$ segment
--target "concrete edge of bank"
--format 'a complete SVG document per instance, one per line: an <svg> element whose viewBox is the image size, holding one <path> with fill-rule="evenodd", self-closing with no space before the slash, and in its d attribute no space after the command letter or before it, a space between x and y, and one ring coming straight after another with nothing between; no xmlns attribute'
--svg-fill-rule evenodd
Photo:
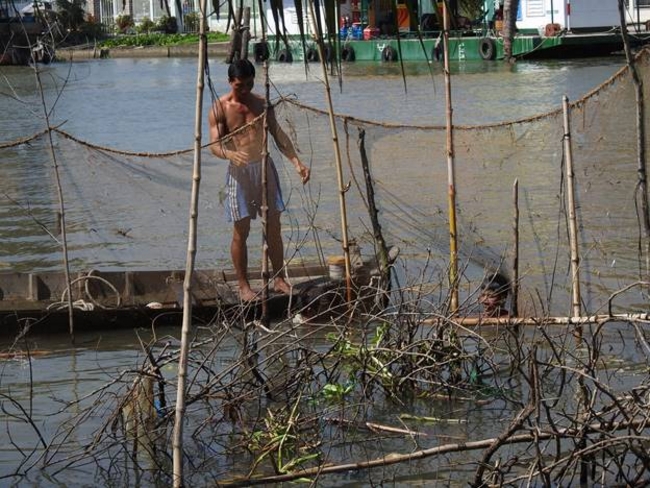
<svg viewBox="0 0 650 488"><path fill-rule="evenodd" d="M56 50L56 59L59 61L69 61L93 59L128 58L169 57L194 57L198 55L198 44L190 44L188 45L147 47L117 48L87 48L83 49L75 48L61 48ZM208 43L208 57L223 57L227 56L229 49L230 42Z"/></svg>

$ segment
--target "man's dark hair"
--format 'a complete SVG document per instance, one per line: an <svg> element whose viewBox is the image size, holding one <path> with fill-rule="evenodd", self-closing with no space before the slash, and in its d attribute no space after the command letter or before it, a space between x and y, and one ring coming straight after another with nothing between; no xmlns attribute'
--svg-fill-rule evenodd
<svg viewBox="0 0 650 488"><path fill-rule="evenodd" d="M234 61L230 65L228 71L228 78L230 82L236 78L242 79L256 76L255 75L255 68L253 64L247 59L242 59Z"/></svg>
<svg viewBox="0 0 650 488"><path fill-rule="evenodd" d="M485 277L481 285L481 291L487 291L501 295L506 296L510 293L511 289L511 284L507 277L501 273L497 271L492 273Z"/></svg>

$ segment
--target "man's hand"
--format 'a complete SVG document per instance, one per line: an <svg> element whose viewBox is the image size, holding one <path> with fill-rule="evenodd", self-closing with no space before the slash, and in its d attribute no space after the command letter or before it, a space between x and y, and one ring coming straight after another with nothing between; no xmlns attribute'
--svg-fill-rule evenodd
<svg viewBox="0 0 650 488"><path fill-rule="evenodd" d="M245 166L249 163L249 157L248 153L241 151L228 150L224 150L224 154L229 161L233 164L238 167Z"/></svg>
<svg viewBox="0 0 650 488"><path fill-rule="evenodd" d="M310 177L310 169L300 162L296 167L296 169L301 178L302 183L303 185L307 183L309 181Z"/></svg>

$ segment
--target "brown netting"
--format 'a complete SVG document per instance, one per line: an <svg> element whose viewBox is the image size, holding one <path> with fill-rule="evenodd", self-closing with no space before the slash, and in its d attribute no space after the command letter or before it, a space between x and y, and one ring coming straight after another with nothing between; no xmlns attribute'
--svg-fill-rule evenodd
<svg viewBox="0 0 650 488"><path fill-rule="evenodd" d="M455 166L462 297L471 298L486 271L500 269L510 275L510 254L513 243L513 182L520 181L520 306L522 313L569 313L570 272L566 214L562 113L560 109L531 118L486 126L454 127ZM185 261L193 154L191 150L164 154L137 153L96 146L56 128L52 133L55 157L62 174L71 262L74 269L183 268ZM360 244L365 256L375 254L359 150L360 129L364 134L385 240L402 248L397 284L403 290L426 290L445 296L449 248L446 138L445 127L394 125L336 116L343 168L350 236ZM577 190L583 304L588 313L602 312L611 293L640 279L643 260L638 252L640 235L634 192L637 182L635 100L630 74L624 68L601 86L572 104L572 143ZM291 165L273 147L271 154L277 164L288 210L283 219L287 260L321 261L329 255L341 254L340 208L329 114L285 98L276 104L277 116L293 140L305 163L313 167L312 183L303 189ZM0 219L0 264L18 271L61 268L60 245L43 228L56 235L57 194L51 169L52 157L46 133L0 144L5 175L1 182ZM229 267L230 224L225 221L222 203L226 164L217 160L204 148L200 199L198 267ZM645 307L645 297L636 290L615 302L627 311ZM251 266L258 262L259 225L250 238ZM28 149L37 167L25 168L23 151ZM643 73L649 69L645 51L637 60Z"/></svg>

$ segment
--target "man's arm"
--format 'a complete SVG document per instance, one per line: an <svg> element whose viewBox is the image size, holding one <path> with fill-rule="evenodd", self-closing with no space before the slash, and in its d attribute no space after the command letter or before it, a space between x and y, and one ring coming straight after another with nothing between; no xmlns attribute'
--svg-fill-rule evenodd
<svg viewBox="0 0 650 488"><path fill-rule="evenodd" d="M248 158L247 154L231 149L227 148L229 141L222 141L221 139L229 134L227 127L223 101L220 99L213 104L209 114L210 150L217 158L228 160L233 164L237 166L242 166L248 164Z"/></svg>
<svg viewBox="0 0 650 488"><path fill-rule="evenodd" d="M225 122L225 117L221 108L221 100L216 100L209 111L209 120L210 150L217 158L228 160L227 150L224 143L219 140L227 134Z"/></svg>
<svg viewBox="0 0 650 488"><path fill-rule="evenodd" d="M279 149L293 164L296 170L300 176L303 184L306 184L310 178L310 169L303 164L296 153L295 148L292 142L285 132L282 129L277 121L273 108L270 108L267 116L267 120L269 131L272 135Z"/></svg>

